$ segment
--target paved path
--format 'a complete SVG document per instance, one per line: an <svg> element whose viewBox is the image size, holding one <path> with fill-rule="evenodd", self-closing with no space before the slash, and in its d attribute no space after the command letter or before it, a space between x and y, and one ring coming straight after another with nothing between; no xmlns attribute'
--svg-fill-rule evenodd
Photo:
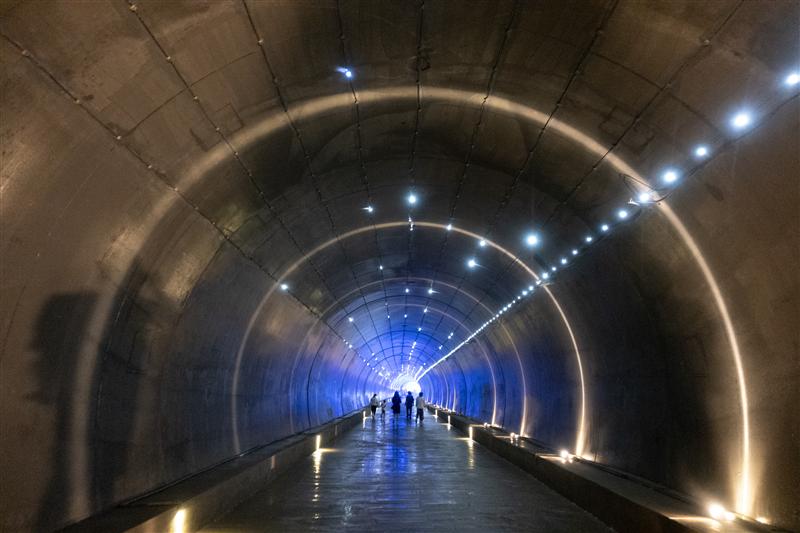
<svg viewBox="0 0 800 533"><path fill-rule="evenodd" d="M387 413L386 419L370 420L345 434L330 447L303 460L225 517L203 531L217 533L273 531L279 532L340 531L416 533L426 531L479 531L486 533L501 531L548 532L609 532L604 525L521 470L465 438L458 431L427 417L421 425Z"/></svg>

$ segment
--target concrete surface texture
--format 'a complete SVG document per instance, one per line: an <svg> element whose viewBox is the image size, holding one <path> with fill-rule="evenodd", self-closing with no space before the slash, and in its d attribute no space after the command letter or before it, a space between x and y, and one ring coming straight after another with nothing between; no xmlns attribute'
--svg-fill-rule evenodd
<svg viewBox="0 0 800 533"><path fill-rule="evenodd" d="M203 529L203 533L235 533L261 531L457 531L610 532L604 524L519 469L461 435L446 424L429 417L420 424L403 416L389 416L365 420L361 427L351 430L331 447L316 452L226 516Z"/></svg>
<svg viewBox="0 0 800 533"><path fill-rule="evenodd" d="M800 274L800 83L800 4L792 0L634 1L287 1L259 0L87 2L3 0L0 4L2 191L0 330L0 530L48 532L234 456L356 409L374 393L388 394L415 378L436 403L753 517L800 530Z"/></svg>

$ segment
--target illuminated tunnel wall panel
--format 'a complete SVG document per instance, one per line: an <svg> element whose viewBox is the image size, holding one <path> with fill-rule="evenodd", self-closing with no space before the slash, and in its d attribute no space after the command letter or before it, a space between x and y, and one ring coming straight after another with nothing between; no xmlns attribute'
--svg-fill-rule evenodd
<svg viewBox="0 0 800 533"><path fill-rule="evenodd" d="M447 283L436 296L437 309L475 329L486 319L469 295L495 311L532 280L494 248L478 249L474 238L444 232L446 224L489 238L540 272L630 198L621 170L657 181L671 164L682 170L673 194L596 245L552 286L580 347L586 387L586 453L604 463L734 507L744 465L751 471L749 512L800 529L800 443L792 430L798 423L797 325L800 321L800 264L798 92L784 81L800 57L797 2L691 2L679 8L647 2L520 3L487 1L456 12L445 2L426 2L421 26L419 4L348 1L294 5L248 1L185 4L141 1L134 12L126 3L6 2L0 10L0 72L2 76L2 358L0 362L0 459L4 482L0 486L0 530L51 530L232 456L354 409L383 387L339 337L353 332L321 323L342 324L352 312L361 328L369 313L378 317L383 289L390 303L425 304L425 295L402 296L400 281L366 288L366 284L407 277ZM541 290L420 380L435 402L499 424L551 444L573 449L579 405L576 355L562 319ZM754 123L746 130L731 129L732 114L749 109ZM543 247L526 250L521 236L540 230ZM397 339L395 322L365 336ZM355 74L351 84L334 69L349 58ZM408 215L440 227L418 227L409 240ZM748 416L750 454L743 454L743 416ZM420 199L412 213L404 200L412 187ZM282 292L275 281L299 260ZM711 153L697 159L692 152L703 141ZM474 254L481 268L466 271L466 259ZM675 219L687 227L689 239L676 233ZM337 242L337 237L362 228L371 230ZM329 240L334 243L309 258L303 256ZM371 224L398 223L375 232ZM716 292L698 257L707 263Z"/></svg>

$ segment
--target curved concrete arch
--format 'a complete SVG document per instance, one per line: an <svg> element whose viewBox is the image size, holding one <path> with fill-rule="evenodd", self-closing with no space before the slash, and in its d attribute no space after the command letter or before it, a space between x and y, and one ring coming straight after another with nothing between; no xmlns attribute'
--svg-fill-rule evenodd
<svg viewBox="0 0 800 533"><path fill-rule="evenodd" d="M57 530L249 451L362 407L370 390L387 384L362 363L363 340L384 359L394 343L417 340L414 365L440 355L413 334L396 332L398 320L379 321L381 293L408 310L408 323L439 337L451 320L423 317L414 305L427 303L461 321L450 347L474 340L420 378L439 402L476 419L496 421L517 432L699 500L712 500L749 517L765 517L779 528L800 529L794 503L800 496L797 437L784 429L796 425L798 285L789 265L797 264L798 142L800 7L793 2L668 5L641 3L484 3L454 13L445 5L336 4L252 2L91 4L16 1L0 9L2 72L2 269L0 385L3 429L1 468L14 483L1 483L0 528L23 532ZM383 276L429 277L457 286L490 308L512 296L552 262L560 269L554 284L483 328L483 306L443 287L440 304L425 300L415 283L407 301ZM448 234L416 222L411 235L403 227L407 213L426 223L448 223L476 232ZM486 235L520 260L470 241ZM647 206L623 207L644 189L655 189ZM522 240L528 231L539 231L541 247L529 253ZM455 264L461 256L486 260L486 271ZM352 329L337 324L345 311L356 307ZM411 191L420 199L411 209L404 202ZM610 238L596 239L607 221ZM623 208L628 220L609 222ZM361 351L347 350L342 335Z"/></svg>
<svg viewBox="0 0 800 533"><path fill-rule="evenodd" d="M750 455L749 412L745 375L735 331L718 283L694 239L671 208L663 202L661 207L670 224L674 227L691 253L711 291L724 326L737 376L741 408L742 440L742 480L737 501L742 512L750 512L752 498L750 494ZM648 184L648 179L641 175L620 157L608 151L605 146L577 128L524 104L494 95L484 103L491 111L505 113L538 124L545 124L574 142L584 150L607 159L619 172L630 175ZM347 92L315 99L302 103L302 117L307 118L331 112L336 109L346 109L352 105L352 96ZM282 114L276 114L273 118L263 120L257 125L237 134L232 141L242 152L282 126ZM379 93L368 91L359 91L362 97L384 101L417 101L416 86L385 88ZM474 92L440 87L426 87L426 97L469 104ZM199 161L193 172L199 177L210 171L214 160L221 155L216 154L203 161ZM576 440L576 450L583 449L583 438ZM580 411L585 414L585 407Z"/></svg>

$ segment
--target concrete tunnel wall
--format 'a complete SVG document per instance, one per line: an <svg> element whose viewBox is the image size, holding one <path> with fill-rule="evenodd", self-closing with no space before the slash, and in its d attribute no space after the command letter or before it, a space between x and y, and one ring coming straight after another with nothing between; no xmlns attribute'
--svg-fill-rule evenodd
<svg viewBox="0 0 800 533"><path fill-rule="evenodd" d="M575 453L582 411L578 345L585 391L582 455L706 500L800 529L799 293L800 231L798 92L780 82L800 58L799 9L795 2L472 2L469 10L453 10L447 3L317 2L309 5L249 2L5 2L0 5L2 85L2 307L0 529L53 530L236 455L356 409L374 392L392 393L381 373L429 367L534 281L522 264L540 274L588 232L599 237L549 284L552 300L541 288L420 380L435 402ZM615 226L601 241L597 228L631 197L620 171L655 181L667 165L682 169L681 181L666 200ZM756 123L744 132L731 132L729 115L744 105L753 110ZM742 502L743 413L749 419L748 495ZM733 356L738 347L746 383L746 410ZM536 251L524 247L524 235L535 228L544 240ZM711 157L696 161L688 154L700 141L709 145ZM412 210L403 200L411 190L421 199ZM465 269L467 257L477 257L479 269ZM351 81L335 69L347 66L355 73Z"/></svg>

